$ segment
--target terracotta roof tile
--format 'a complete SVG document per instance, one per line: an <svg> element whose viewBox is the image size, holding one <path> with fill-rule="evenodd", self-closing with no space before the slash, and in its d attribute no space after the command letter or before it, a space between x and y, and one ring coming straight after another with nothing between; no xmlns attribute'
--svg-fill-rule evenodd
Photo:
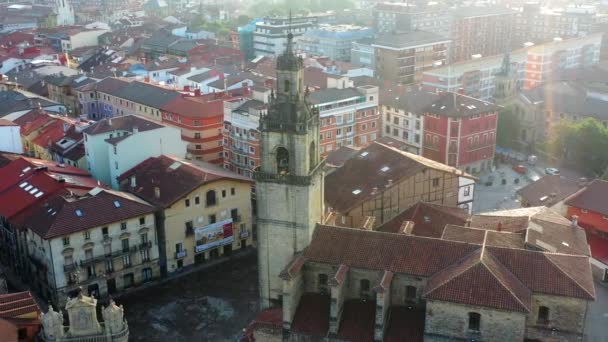
<svg viewBox="0 0 608 342"><path fill-rule="evenodd" d="M447 301L476 306L485 306L503 310L525 312L529 312L531 304L531 291L525 286L490 254L483 247L472 253L464 259L441 271L430 278L425 289L424 297L428 299Z"/></svg>
<svg viewBox="0 0 608 342"><path fill-rule="evenodd" d="M566 205L595 212L608 217L608 201L606 201L606 194L608 194L608 181L596 179L585 188L572 196L565 202Z"/></svg>
<svg viewBox="0 0 608 342"><path fill-rule="evenodd" d="M580 190L579 181L556 175L547 175L517 191L518 194L531 206L540 206L545 205L550 206L559 202L571 195Z"/></svg>
<svg viewBox="0 0 608 342"><path fill-rule="evenodd" d="M35 313L39 314L41 311L32 295L28 290L23 292L4 294L0 295L0 318L6 319L9 318L13 318L29 313Z"/></svg>
<svg viewBox="0 0 608 342"><path fill-rule="evenodd" d="M397 233L403 222L408 221L414 222L414 226L411 233L413 235L439 238L442 236L444 229L447 224L460 225L464 225L467 219L468 215L466 211L460 208L433 204L422 202L418 202L385 223L378 227L378 231Z"/></svg>
<svg viewBox="0 0 608 342"><path fill-rule="evenodd" d="M360 151L357 155L345 161L343 166L327 176L325 180L325 199L328 206L333 208L340 212L346 212L355 206L372 197L374 188L382 190L388 186L389 181L397 185L400 181L427 169L432 169L448 173L460 174L464 177L472 177L455 168L388 146L377 143L373 143Z"/></svg>
<svg viewBox="0 0 608 342"><path fill-rule="evenodd" d="M31 216L23 223L40 236L46 239L73 234L73 233L144 215L155 212L154 207L127 193L98 189L83 197L70 196L64 192L52 196L44 203L40 203L35 210L31 211Z"/></svg>
<svg viewBox="0 0 608 342"><path fill-rule="evenodd" d="M162 156L149 158L121 175L118 180L123 184L123 190L127 191L143 199L160 207L164 208L169 206L204 184L223 179L231 179L244 182L252 182L252 180L211 164L204 162L187 160L163 155ZM129 178L134 176L137 184L135 188L131 188ZM159 189L159 197L156 196L155 187Z"/></svg>

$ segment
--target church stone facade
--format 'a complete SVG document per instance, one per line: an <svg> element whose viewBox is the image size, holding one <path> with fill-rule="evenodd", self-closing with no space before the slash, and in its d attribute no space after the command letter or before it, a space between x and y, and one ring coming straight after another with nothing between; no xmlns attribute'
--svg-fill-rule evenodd
<svg viewBox="0 0 608 342"><path fill-rule="evenodd" d="M324 179L321 160L319 156L319 114L307 101L308 92L303 85L303 63L301 58L296 56L293 51L293 37L290 33L286 52L277 58L277 89L271 96L268 113L260 119L261 143L261 168L255 175L257 196L266 200L258 202L258 250L261 304L264 308L281 302L282 283L279 277L280 272L296 254L309 244L316 223L320 221L323 214L323 183Z"/></svg>

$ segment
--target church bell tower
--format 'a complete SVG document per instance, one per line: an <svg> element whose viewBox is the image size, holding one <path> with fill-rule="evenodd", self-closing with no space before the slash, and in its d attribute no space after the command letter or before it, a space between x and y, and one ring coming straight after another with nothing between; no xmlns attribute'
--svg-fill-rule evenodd
<svg viewBox="0 0 608 342"><path fill-rule="evenodd" d="M270 98L268 113L260 118L261 146L261 165L259 171L255 173L257 204L258 254L261 306L265 308L280 303L282 292L282 284L279 274L295 255L308 246L316 223L320 222L323 214L323 184L324 178L321 161L318 150L319 142L319 113L308 104L307 99L308 92L303 85L303 60L293 52L293 35L289 32L286 51L277 58L277 85Z"/></svg>

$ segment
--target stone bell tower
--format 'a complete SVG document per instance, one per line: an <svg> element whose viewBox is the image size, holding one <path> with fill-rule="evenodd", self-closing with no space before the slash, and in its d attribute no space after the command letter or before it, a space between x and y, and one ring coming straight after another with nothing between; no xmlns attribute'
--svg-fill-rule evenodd
<svg viewBox="0 0 608 342"><path fill-rule="evenodd" d="M513 72L511 66L510 53L508 52L504 54L501 71L496 75L495 82L496 89L495 87L494 99L497 104L503 105L510 101L515 96L517 91L516 80L516 76Z"/></svg>
<svg viewBox="0 0 608 342"><path fill-rule="evenodd" d="M260 118L261 146L261 169L255 174L258 215L258 254L261 306L265 308L281 302L282 284L279 274L292 258L295 253L299 252L308 245L316 223L321 221L323 213L323 185L324 177L318 149L319 143L319 113L307 103L308 91L303 88L303 61L293 53L293 35L289 33L286 51L277 58L277 80L276 89L271 96L268 113Z"/></svg>

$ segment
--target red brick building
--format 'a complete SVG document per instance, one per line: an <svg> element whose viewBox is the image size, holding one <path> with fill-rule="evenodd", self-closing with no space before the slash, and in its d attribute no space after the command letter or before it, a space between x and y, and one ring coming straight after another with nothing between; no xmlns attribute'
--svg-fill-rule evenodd
<svg viewBox="0 0 608 342"><path fill-rule="evenodd" d="M495 146L498 112L494 104L456 93L442 93L430 106L425 109L424 124L423 156L436 161L465 170L468 173L476 173L489 169L492 165L495 152Z"/></svg>

